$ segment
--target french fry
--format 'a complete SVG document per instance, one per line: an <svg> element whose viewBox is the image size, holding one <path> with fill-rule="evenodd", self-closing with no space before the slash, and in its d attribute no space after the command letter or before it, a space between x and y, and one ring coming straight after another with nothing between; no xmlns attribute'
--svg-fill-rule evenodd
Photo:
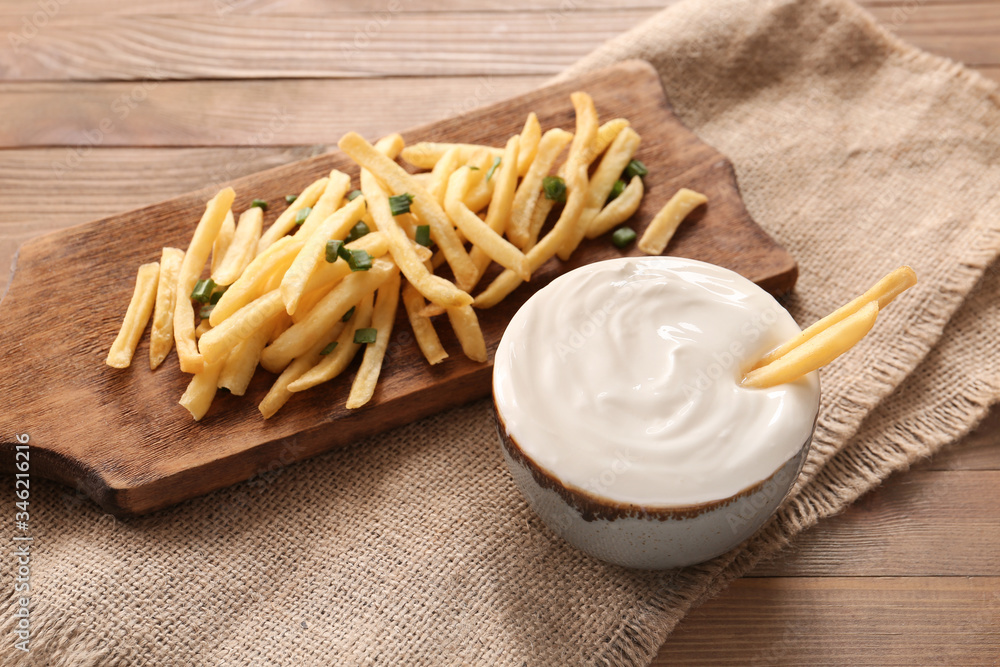
<svg viewBox="0 0 1000 667"><path fill-rule="evenodd" d="M269 320L285 309L280 294L276 289L259 297L239 310L220 324L204 334L198 342L198 347L206 363L213 363L226 357L231 350L249 337Z"/></svg>
<svg viewBox="0 0 1000 667"><path fill-rule="evenodd" d="M374 148L389 158L394 160L406 146L401 134L395 133L383 137L376 142Z"/></svg>
<svg viewBox="0 0 1000 667"><path fill-rule="evenodd" d="M541 137L535 158L515 193L509 225L506 231L508 239L522 249L528 240L533 210L540 195L544 177L548 175L555 161L566 145L573 141L573 134L557 128L548 131Z"/></svg>
<svg viewBox="0 0 1000 667"><path fill-rule="evenodd" d="M235 192L229 187L222 190L207 203L205 212L197 226L183 260L178 276L178 281L173 322L174 328L174 338L181 369L185 373L196 373L201 371L204 365L204 360L198 350L195 336L194 311L190 296L195 285L204 268L213 244L235 197Z"/></svg>
<svg viewBox="0 0 1000 667"><path fill-rule="evenodd" d="M580 166L584 166L583 180L576 183L576 187L589 188L586 169L597 155L592 149L596 139L599 126L597 113L591 96L582 92L575 92L570 96L576 113L576 130L565 167L565 173L572 174ZM564 261L568 260L583 238L587 228L582 223L582 209L575 217L571 224L567 224L557 255ZM570 185L567 181L567 192Z"/></svg>
<svg viewBox="0 0 1000 667"><path fill-rule="evenodd" d="M534 246L526 254L529 266L529 272L533 274L538 268L556 254L557 250L562 244L568 231L577 223L586 199L587 189L587 172L586 165L580 164L567 177L567 203L554 227ZM475 299L474 305L479 308L488 308L497 304L523 282L515 272L506 269L481 293Z"/></svg>
<svg viewBox="0 0 1000 667"><path fill-rule="evenodd" d="M644 195L644 184L641 177L636 175L631 180L621 194L603 208L591 221L586 234L587 238L594 238L625 222L638 210Z"/></svg>
<svg viewBox="0 0 1000 667"><path fill-rule="evenodd" d="M514 271L523 280L530 280L527 260L523 253L492 229L469 209L463 200L469 186L471 172L468 167L462 167L451 176L446 197L446 210L451 219L472 243L499 264Z"/></svg>
<svg viewBox="0 0 1000 667"><path fill-rule="evenodd" d="M124 369L130 366L135 350L152 313L157 294L157 285L160 267L159 263L154 262L141 265L138 271L134 291L119 332L107 355L106 364L114 368Z"/></svg>
<svg viewBox="0 0 1000 667"><path fill-rule="evenodd" d="M313 273L305 287L305 291L292 318L294 322L298 322L305 318L318 301L345 277L353 273L346 262L341 258L333 263L322 262L319 268ZM388 244L387 237L384 232L374 231L350 243L346 247L353 250L365 250L374 260L388 254Z"/></svg>
<svg viewBox="0 0 1000 667"><path fill-rule="evenodd" d="M616 118L602 124L599 128L595 139L590 149L593 154L590 160L591 162L603 153L620 133L624 129L630 127L630 122L624 118Z"/></svg>
<svg viewBox="0 0 1000 667"><path fill-rule="evenodd" d="M504 154L493 176L496 183L485 221L486 225L497 234L502 234L508 225L518 178L518 159L521 141L519 135L514 135L507 141ZM492 260L488 254L481 248L474 246L470 252L470 257L475 265L479 278L483 275Z"/></svg>
<svg viewBox="0 0 1000 667"><path fill-rule="evenodd" d="M491 163L489 156L484 153L479 153L471 160L467 166L477 168L472 173L476 176L469 179L469 186L466 193L462 199L465 204L475 215L487 207L491 200L496 182L492 178L488 180L484 177ZM459 228L459 237L464 236Z"/></svg>
<svg viewBox="0 0 1000 667"><path fill-rule="evenodd" d="M267 342L268 344L272 343L293 324L292 318L285 313L279 313L276 317L276 322L271 332Z"/></svg>
<svg viewBox="0 0 1000 667"><path fill-rule="evenodd" d="M363 216L366 209L364 197L357 197L335 213L329 216L314 229L314 233L307 237L303 246L281 279L280 290L288 314L293 315L312 275L325 258L327 241L333 239L343 239Z"/></svg>
<svg viewBox="0 0 1000 667"><path fill-rule="evenodd" d="M262 230L263 222L263 210L259 207L251 207L241 214L232 239L224 257L218 266L214 266L212 270L212 279L218 286L228 286L237 280L254 258Z"/></svg>
<svg viewBox="0 0 1000 667"><path fill-rule="evenodd" d="M402 300L419 347L430 365L435 365L449 356L444 349L429 317L421 313L427 304L418 290L407 282L402 291Z"/></svg>
<svg viewBox="0 0 1000 667"><path fill-rule="evenodd" d="M556 202L545 197L540 197L536 203L530 224L528 240L523 249L525 253L529 252L537 243L540 233L544 226Z"/></svg>
<svg viewBox="0 0 1000 667"><path fill-rule="evenodd" d="M354 380L345 406L349 409L357 409L369 402L374 393L379 377L386 350L391 337L400 295L400 275L398 271L377 290L370 325L376 332L376 342L366 344L363 359Z"/></svg>
<svg viewBox="0 0 1000 667"><path fill-rule="evenodd" d="M448 308L446 312L464 352L469 359L482 363L488 361L488 356L485 341L474 309L470 306L454 308Z"/></svg>
<svg viewBox="0 0 1000 667"><path fill-rule="evenodd" d="M457 236L451 222L436 200L399 165L387 156L379 152L356 133L350 132L342 137L337 145L362 167L384 182L389 189L397 195L404 194L414 195L411 208L424 224L429 225L432 239L437 243L452 269L459 287L471 288L470 281L475 279L475 267Z"/></svg>
<svg viewBox="0 0 1000 667"><path fill-rule="evenodd" d="M884 308L900 294L917 283L916 273L908 266L902 266L889 273L863 294L807 328L796 337L771 351L754 365L753 369L760 368L773 362L816 336L820 333L857 312L869 303L876 302L880 311Z"/></svg>
<svg viewBox="0 0 1000 667"><path fill-rule="evenodd" d="M304 221L295 232L294 236L303 239L308 239L319 225L343 205L344 199L351 189L351 178L346 174L335 169L330 172L326 186L321 195Z"/></svg>
<svg viewBox="0 0 1000 667"><path fill-rule="evenodd" d="M392 216L387 195L373 174L364 168L361 173L361 186L377 229L384 233L389 244L389 250L395 262L406 277L425 297L444 306L471 304L472 297L449 281L428 271L414 249L413 245Z"/></svg>
<svg viewBox="0 0 1000 667"><path fill-rule="evenodd" d="M195 329L195 334L196 340L200 339L204 334L212 328L210 323L208 319L203 319Z"/></svg>
<svg viewBox="0 0 1000 667"><path fill-rule="evenodd" d="M205 415L209 409L217 392L219 376L225 364L225 357L214 362L204 364L203 369L192 377L179 402L184 407L188 410L196 421L200 421Z"/></svg>
<svg viewBox="0 0 1000 667"><path fill-rule="evenodd" d="M269 419L294 395L288 390L288 386L317 364L322 357L322 352L331 342L336 341L345 327L343 323L337 323L334 328L321 338L307 353L296 359L284 369L258 407L264 419Z"/></svg>
<svg viewBox="0 0 1000 667"><path fill-rule="evenodd" d="M264 350L261 357L261 364L271 372L279 372L295 358L306 352L354 305L370 294L391 277L396 265L391 261L383 258L376 260L370 270L354 273L343 280L311 309L306 318L290 327L273 343Z"/></svg>
<svg viewBox="0 0 1000 667"><path fill-rule="evenodd" d="M419 142L404 148L400 154L403 160L420 169L433 169L441 158L452 148L459 148L459 164L465 163L477 151L485 149L490 153L491 157L502 155L503 149L473 144L425 142Z"/></svg>
<svg viewBox="0 0 1000 667"><path fill-rule="evenodd" d="M581 217L580 224L587 238L593 238L603 232L595 231L593 221L604 208L614 186L634 155L640 143L640 136L631 128L626 126L617 136L608 148L597 168L589 179L587 202Z"/></svg>
<svg viewBox="0 0 1000 667"><path fill-rule="evenodd" d="M270 280L276 271L283 275L303 246L303 240L292 237L286 237L279 240L253 259L240 276L221 297L209 317L214 327L218 326L230 316L261 295L270 290L266 289Z"/></svg>
<svg viewBox="0 0 1000 667"><path fill-rule="evenodd" d="M185 252L176 248L166 247L162 250L150 339L150 369L155 370L165 360L173 346L173 325L174 303L176 298L178 278Z"/></svg>
<svg viewBox="0 0 1000 667"><path fill-rule="evenodd" d="M257 254L259 255L278 240L283 237L296 226L295 219L299 212L307 208L312 208L326 189L329 179L325 177L315 181L304 189L290 205L284 210L270 227L263 234L257 246Z"/></svg>
<svg viewBox="0 0 1000 667"><path fill-rule="evenodd" d="M260 354L267 343L274 328L282 316L280 312L275 318L266 323L234 348L225 361L217 381L217 387L228 389L232 395L243 396L259 363Z"/></svg>
<svg viewBox="0 0 1000 667"><path fill-rule="evenodd" d="M536 114L530 111L521 132L518 136L517 176L525 176L535 158L539 145L542 134L541 127Z"/></svg>
<svg viewBox="0 0 1000 667"><path fill-rule="evenodd" d="M211 255L210 272L214 274L217 268L221 263L224 258L233 239L236 227L232 211L231 210L226 213L224 221L214 242Z"/></svg>
<svg viewBox="0 0 1000 667"><path fill-rule="evenodd" d="M326 355L322 355L316 363L299 377L288 385L287 391L295 393L306 390L336 377L344 371L354 358L361 345L354 341L355 332L361 328L367 328L371 322L373 306L373 295L369 293L356 306L355 312L352 318L342 330L336 341L337 345Z"/></svg>
<svg viewBox="0 0 1000 667"><path fill-rule="evenodd" d="M865 336L875 323L879 310L878 301L870 301L858 310L818 333L814 336L768 364L750 372L744 377L741 386L762 389L794 381L809 373L826 365L850 349Z"/></svg>
<svg viewBox="0 0 1000 667"><path fill-rule="evenodd" d="M705 195L682 187L654 217L647 227L637 244L640 250L649 255L659 255L663 252L682 221L697 207L707 202Z"/></svg>

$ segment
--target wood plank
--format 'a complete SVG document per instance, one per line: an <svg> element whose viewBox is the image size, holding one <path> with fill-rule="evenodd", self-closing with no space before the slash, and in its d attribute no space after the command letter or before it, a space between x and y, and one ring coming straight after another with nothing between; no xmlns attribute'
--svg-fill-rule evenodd
<svg viewBox="0 0 1000 667"><path fill-rule="evenodd" d="M652 663L653 667L779 665L994 665L1000 650L1000 578L990 577L864 578L780 578L739 580L718 597L696 609L680 623Z"/></svg>
<svg viewBox="0 0 1000 667"><path fill-rule="evenodd" d="M403 128L453 117L478 107L521 94L544 83L548 76L506 76L486 75L463 77L417 77L374 79L284 79L245 81L103 82L0 83L0 148L67 145L86 146L203 146L265 144L335 144L346 131L353 130L371 138ZM40 120L38 110L47 110Z"/></svg>
<svg viewBox="0 0 1000 667"><path fill-rule="evenodd" d="M894 6L874 6L867 9L887 28L915 46L973 66L1000 64L1000 40L995 39L1000 30L1000 6L996 3L957 2L945 4L924 5L918 1Z"/></svg>
<svg viewBox="0 0 1000 667"><path fill-rule="evenodd" d="M31 241L21 248L16 269L0 308L6 334L0 341L0 355L11 361L0 368L0 433L30 432L32 439L32 473L83 486L102 506L119 513L146 512L248 478L273 461L292 462L490 393L491 368L456 355L440 366L428 366L411 338L385 364L373 401L359 412L343 408L350 383L336 382L296 398L274 419L264 422L256 408L274 378L260 372L244 399L222 395L206 418L196 423L176 402L189 380L172 362L152 374L141 362L124 372L111 371L101 363L121 321L121 305L131 293L136 264L158 257L163 244L184 247L212 189ZM536 111L543 126L573 126L570 91L586 89L605 118L626 115L644 140L637 156L649 166L646 196L631 222L638 233L681 185L704 192L712 204L694 215L672 240L670 253L705 260L731 268L777 293L792 287L796 273L795 261L761 231L745 211L729 161L686 129L669 110L658 75L648 64L632 61L405 134L409 138L500 144L521 128L528 111ZM511 315L532 293L563 272L589 262L641 252L633 246L620 251L604 237L584 242L566 263L551 259L500 305L478 313L488 349L494 350ZM334 167L357 176L357 167L342 153L332 153L230 183L239 192L233 209L243 211L254 197L277 203ZM61 309L36 307L39 289L56 295L86 317L65 317ZM68 405L82 417L69 423L63 418ZM457 349L449 330L442 327L444 345ZM136 359L147 354L143 343Z"/></svg>
<svg viewBox="0 0 1000 667"><path fill-rule="evenodd" d="M264 19L239 15L215 16L73 16L56 14L23 45L0 50L0 71L5 71L7 80L80 80L286 78L535 74L556 74L609 38L631 28L656 12L650 8L561 12L513 12L497 14L470 12L388 14L380 19L367 13L335 16L269 16ZM17 34L23 28L17 17L0 17L0 34Z"/></svg>
<svg viewBox="0 0 1000 667"><path fill-rule="evenodd" d="M934 576L939 575L1000 576L1000 479L1000 471L912 471L891 479L862 498L839 515L824 521L822 528L806 531L775 561L761 564L751 573L753 577L786 576Z"/></svg>
<svg viewBox="0 0 1000 667"><path fill-rule="evenodd" d="M1000 405L996 405L975 431L958 443L954 444L928 460L917 464L913 469L919 471L946 470L1000 470Z"/></svg>

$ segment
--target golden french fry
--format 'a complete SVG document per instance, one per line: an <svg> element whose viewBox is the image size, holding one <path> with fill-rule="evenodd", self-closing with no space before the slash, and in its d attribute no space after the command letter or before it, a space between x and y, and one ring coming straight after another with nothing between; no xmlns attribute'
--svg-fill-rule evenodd
<svg viewBox="0 0 1000 667"><path fill-rule="evenodd" d="M509 226L506 231L509 239L516 245L523 248L528 240L533 210L540 195L543 181L550 172L555 161L566 145L573 140L573 134L557 128L548 131L541 137L535 157L527 173L515 192Z"/></svg>
<svg viewBox="0 0 1000 667"><path fill-rule="evenodd" d="M363 216L366 209L364 197L358 197L330 216L315 228L314 233L306 238L304 245L282 278L280 284L280 291L289 315L294 315L300 299L304 292L311 276L325 259L327 241L334 239L343 239Z"/></svg>
<svg viewBox="0 0 1000 667"><path fill-rule="evenodd" d="M279 313L276 317L276 322L268 338L267 344L272 343L293 324L293 319L285 313Z"/></svg>
<svg viewBox="0 0 1000 667"><path fill-rule="evenodd" d="M225 357L212 363L205 363L202 370L193 376L179 402L184 407L188 410L196 421L200 421L205 415L209 409L217 392L219 376L225 364Z"/></svg>
<svg viewBox="0 0 1000 667"><path fill-rule="evenodd" d="M361 346L354 341L355 333L358 329L367 328L371 322L373 306L373 296L370 292L355 306L356 310L352 318L342 330L336 341L336 346L325 355L322 355L314 365L287 386L287 391L294 393L303 391L334 378L344 371L353 359Z"/></svg>
<svg viewBox="0 0 1000 667"><path fill-rule="evenodd" d="M587 238L594 238L603 232L595 230L593 222L605 206L615 184L629 163L639 146L640 136L631 128L626 126L617 136L608 148L601 161L589 180L587 202L581 217L580 224Z"/></svg>
<svg viewBox="0 0 1000 667"><path fill-rule="evenodd" d="M852 315L869 303L876 302L880 311L884 308L900 294L917 283L917 275L910 266L902 266L889 273L863 294L807 328L796 337L771 351L752 367L756 369L771 363L830 327Z"/></svg>
<svg viewBox="0 0 1000 667"><path fill-rule="evenodd" d="M597 154L591 149L597 137L598 127L598 116L591 96L581 92L574 92L571 96L576 115L576 130L565 167L566 175L576 171L578 166L588 167ZM567 225L562 242L558 250L558 255L563 261L567 261L582 240L586 231L585 225L581 223L582 211L574 216L573 225ZM576 186L589 187L586 171L584 171L584 181Z"/></svg>
<svg viewBox="0 0 1000 667"><path fill-rule="evenodd" d="M139 341L152 313L157 294L157 285L160 267L159 263L154 262L141 265L138 271L134 291L118 334L108 353L106 364L114 368L123 369L129 367Z"/></svg>
<svg viewBox="0 0 1000 667"><path fill-rule="evenodd" d="M317 303L302 321L295 323L262 352L261 363L269 372L279 372L295 358L306 352L354 305L370 294L391 277L397 265L385 258L375 260L371 270L354 273L344 279Z"/></svg>
<svg viewBox="0 0 1000 667"><path fill-rule="evenodd" d="M556 202L545 197L540 197L535 206L530 224L528 240L523 249L526 254L536 245L540 234Z"/></svg>
<svg viewBox="0 0 1000 667"><path fill-rule="evenodd" d="M426 303L418 290L407 282L402 291L402 300L419 347L427 360L432 365L439 363L449 356L444 349L429 317L422 313Z"/></svg>
<svg viewBox="0 0 1000 667"><path fill-rule="evenodd" d="M326 176L315 181L304 189L297 197L279 216L263 235L258 243L257 250L258 255L262 253L269 247L284 236L296 226L295 220L300 211L314 206L324 192L329 181Z"/></svg>
<svg viewBox="0 0 1000 667"><path fill-rule="evenodd" d="M468 167L462 167L451 176L446 197L446 210L451 219L472 243L499 264L514 271L523 280L530 280L527 260L523 253L492 229L469 209L463 201L469 186L469 177L471 173Z"/></svg>
<svg viewBox="0 0 1000 667"><path fill-rule="evenodd" d="M281 316L280 312L272 321L266 323L234 348L225 361L217 381L217 387L228 389L232 395L243 396L259 363L260 354L267 343L276 323Z"/></svg>
<svg viewBox="0 0 1000 667"><path fill-rule="evenodd" d="M405 147L405 142L400 134L396 133L385 136L378 140L374 146L376 150L382 153L391 159L395 159Z"/></svg>
<svg viewBox="0 0 1000 667"><path fill-rule="evenodd" d="M469 304L472 300L471 296L449 281L431 273L419 258L412 244L392 215L387 195L374 175L365 168L361 173L361 186L375 225L378 230L385 234L393 259L408 280L430 300L447 306Z"/></svg>
<svg viewBox="0 0 1000 667"><path fill-rule="evenodd" d="M164 361L173 346L173 325L174 303L176 298L178 277L185 253L177 248L164 247L162 251L150 339L150 367L153 371Z"/></svg>
<svg viewBox="0 0 1000 667"><path fill-rule="evenodd" d="M212 268L212 279L218 286L228 286L234 283L246 269L255 256L263 225L263 210L259 207L251 207L242 213L236 227L232 241L229 245L225 255L220 264Z"/></svg>
<svg viewBox="0 0 1000 667"><path fill-rule="evenodd" d="M400 286L400 276L398 271L377 290L370 326L376 330L376 342L366 344L363 359L354 380L345 406L349 409L360 408L370 400L374 392L380 373L385 354L391 337L399 300Z"/></svg>
<svg viewBox="0 0 1000 667"><path fill-rule="evenodd" d="M233 240L236 224L231 210L226 213L223 223L213 244L211 256L210 271L213 275L217 268L222 262Z"/></svg>
<svg viewBox="0 0 1000 667"><path fill-rule="evenodd" d="M284 305L280 294L276 289L259 297L239 310L224 321L204 334L198 342L198 347L206 363L212 363L227 356L231 349L248 338L268 321L284 310Z"/></svg>
<svg viewBox="0 0 1000 667"><path fill-rule="evenodd" d="M194 311L190 296L203 270L215 239L231 206L235 196L233 189L227 187L214 196L206 205L206 209L194 233L185 255L179 272L173 322L174 328L174 338L181 369L185 373L196 373L201 371L204 365L204 360L199 352L195 337Z"/></svg>
<svg viewBox="0 0 1000 667"><path fill-rule="evenodd" d="M496 182L491 202L485 220L486 225L495 232L502 235L509 223L510 215L517 184L518 157L521 143L519 135L514 135L508 141L502 158L493 175ZM478 277L482 276L492 260L484 250L474 246L470 252L470 257L475 265Z"/></svg>
<svg viewBox="0 0 1000 667"><path fill-rule="evenodd" d="M426 142L419 142L404 148L400 154L403 160L420 169L433 169L437 163L451 148L459 148L459 164L465 163L474 152L485 149L493 156L501 156L503 151L499 148L471 144Z"/></svg>
<svg viewBox="0 0 1000 667"><path fill-rule="evenodd" d="M580 164L567 176L567 202L555 226L535 245L526 254L530 273L534 273L539 267L555 255L570 229L577 224L586 199L587 189L587 169L585 164ZM474 306L481 308L488 308L497 304L523 282L515 272L506 269L481 293L475 299Z"/></svg>
<svg viewBox="0 0 1000 667"><path fill-rule="evenodd" d="M344 324L338 322L331 331L327 332L307 353L296 359L284 369L267 394L259 405L259 410L265 419L270 419L294 394L288 389L289 385L297 380L306 372L317 364L323 357L322 353L328 345L337 340L344 328Z"/></svg>
<svg viewBox="0 0 1000 667"><path fill-rule="evenodd" d="M865 336L875 323L879 310L877 301L870 301L855 312L816 334L816 335L765 366L753 370L744 377L741 386L762 389L794 381L809 373L826 365L850 349Z"/></svg>
<svg viewBox="0 0 1000 667"><path fill-rule="evenodd" d="M485 175L492 162L484 151L473 157L467 166L468 168L475 167L474 178L470 178L466 194L463 197L463 202L475 215L488 206L491 201L496 181L492 179L485 179ZM459 229L459 237L464 236ZM463 242L468 239L462 238Z"/></svg>
<svg viewBox="0 0 1000 667"><path fill-rule="evenodd" d="M208 319L203 319L195 329L195 334L196 340L201 338L204 334L212 328L210 323Z"/></svg>
<svg viewBox="0 0 1000 667"><path fill-rule="evenodd" d="M639 209L644 193L644 184L641 177L635 175L621 194L603 208L596 216L591 219L586 236L592 238L604 233L625 222Z"/></svg>
<svg viewBox="0 0 1000 667"><path fill-rule="evenodd" d="M470 305L456 308L448 308L446 312L458 339L466 356L472 360L483 363L488 360L488 356L485 341L474 310Z"/></svg>
<svg viewBox="0 0 1000 667"><path fill-rule="evenodd" d="M253 259L243 272L221 297L209 317L214 327L218 326L230 316L263 294L269 291L268 284L276 273L283 275L303 246L305 241L292 237L286 237L279 240Z"/></svg>
<svg viewBox="0 0 1000 667"><path fill-rule="evenodd" d="M304 221L295 232L294 236L303 239L308 239L319 225L342 206L345 198L351 187L351 181L350 176L335 169L330 172L326 186L321 195Z"/></svg>
<svg viewBox="0 0 1000 667"><path fill-rule="evenodd" d="M305 287L305 291L292 318L293 322L298 322L305 318L313 307L338 283L352 272L347 263L340 259L333 263L322 262L319 268L313 273ZM350 243L346 247L353 250L361 249L366 250L374 260L388 253L388 245L387 236L382 232L375 231L368 234Z"/></svg>
<svg viewBox="0 0 1000 667"><path fill-rule="evenodd" d="M517 172L517 176L525 176L535 158L539 145L542 134L541 130L541 126L535 113L531 112L527 117L521 132L518 136L519 140L518 147Z"/></svg>
<svg viewBox="0 0 1000 667"><path fill-rule="evenodd" d="M602 124L597 131L597 135L590 149L593 155L590 160L591 161L604 152L619 134L621 131L630 126L630 122L624 118L616 118Z"/></svg>
<svg viewBox="0 0 1000 667"><path fill-rule="evenodd" d="M692 210L708 201L705 195L682 187L654 217L647 227L637 244L640 250L649 255L659 255L663 252L682 221L689 215Z"/></svg>
<svg viewBox="0 0 1000 667"><path fill-rule="evenodd" d="M432 238L444 254L455 276L458 286L470 288L469 282L475 279L475 267L458 237L452 224L438 202L397 163L377 150L356 133L350 132L343 136L338 143L339 147L364 169L369 171L384 183L395 195L409 194L413 196L411 207L423 224L429 225Z"/></svg>

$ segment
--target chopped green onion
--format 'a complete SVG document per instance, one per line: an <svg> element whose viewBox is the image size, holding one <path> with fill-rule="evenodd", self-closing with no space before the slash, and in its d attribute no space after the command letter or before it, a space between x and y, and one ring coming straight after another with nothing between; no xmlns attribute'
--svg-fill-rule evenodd
<svg viewBox="0 0 1000 667"><path fill-rule="evenodd" d="M287 204L291 204L295 202L296 201L298 196L296 195L286 195L285 198L284 198Z"/></svg>
<svg viewBox="0 0 1000 667"><path fill-rule="evenodd" d="M389 198L391 213L394 217L401 214L410 212L410 206L415 196L407 192L402 194L393 196Z"/></svg>
<svg viewBox="0 0 1000 667"><path fill-rule="evenodd" d="M347 261L352 272L361 271L369 271L372 267L372 258L366 250L360 249L353 249L349 251L351 256Z"/></svg>
<svg viewBox="0 0 1000 667"><path fill-rule="evenodd" d="M361 190L355 189L349 193L346 197L348 201L352 201L363 194Z"/></svg>
<svg viewBox="0 0 1000 667"><path fill-rule="evenodd" d="M304 207L297 212L295 216L294 221L295 225L302 225L308 217L312 211L312 207Z"/></svg>
<svg viewBox="0 0 1000 667"><path fill-rule="evenodd" d="M342 322L346 323L350 320L354 313L357 308L352 306L344 315L342 318Z"/></svg>
<svg viewBox="0 0 1000 667"><path fill-rule="evenodd" d="M614 184L608 198L608 202L612 201L622 194L626 186L625 182L619 178Z"/></svg>
<svg viewBox="0 0 1000 667"><path fill-rule="evenodd" d="M227 286L212 292L209 302L212 306L213 305L217 304L224 294L228 288Z"/></svg>
<svg viewBox="0 0 1000 667"><path fill-rule="evenodd" d="M204 304L209 302L212 293L216 286L214 282L210 279L204 279L197 282L191 294L190 298L193 300Z"/></svg>
<svg viewBox="0 0 1000 667"><path fill-rule="evenodd" d="M479 167L477 166L471 165L468 167L470 171L477 170L479 170Z"/></svg>
<svg viewBox="0 0 1000 667"><path fill-rule="evenodd" d="M367 344L376 342L377 332L376 328L364 328L355 330L354 339L354 343L359 344Z"/></svg>
<svg viewBox="0 0 1000 667"><path fill-rule="evenodd" d="M415 232L415 239L416 243L425 247L429 247L431 244L430 229L430 225L417 225Z"/></svg>
<svg viewBox="0 0 1000 667"><path fill-rule="evenodd" d="M267 210L269 204L265 200L257 199L253 199L251 203L251 207L258 207L263 210Z"/></svg>
<svg viewBox="0 0 1000 667"><path fill-rule="evenodd" d="M333 341L326 346L321 350L320 355L324 356L329 354L337 347L338 343L337 341Z"/></svg>
<svg viewBox="0 0 1000 667"><path fill-rule="evenodd" d="M565 203L566 199L566 185L564 179L558 176L546 176L543 180L543 189L546 198L553 201Z"/></svg>
<svg viewBox="0 0 1000 667"><path fill-rule="evenodd" d="M327 263L335 263L344 244L342 240L328 240L326 244L325 257Z"/></svg>
<svg viewBox="0 0 1000 667"><path fill-rule="evenodd" d="M626 180L631 180L634 176L645 177L648 173L648 169L641 161L633 159L629 162L624 171L623 175Z"/></svg>
<svg viewBox="0 0 1000 667"><path fill-rule="evenodd" d="M366 222L360 221L352 228L345 240L345 243L350 243L370 233L370 230Z"/></svg>
<svg viewBox="0 0 1000 667"><path fill-rule="evenodd" d="M491 166L487 172L485 178L488 183L503 159L498 156L499 157L495 157Z"/></svg>
<svg viewBox="0 0 1000 667"><path fill-rule="evenodd" d="M209 318L214 310L215 305L205 305L200 308L199 317L203 319Z"/></svg>
<svg viewBox="0 0 1000 667"><path fill-rule="evenodd" d="M346 262L350 262L351 258L351 252L346 246L342 244L337 251L338 256Z"/></svg>
<svg viewBox="0 0 1000 667"><path fill-rule="evenodd" d="M635 240L638 234L631 228L626 226L622 226L615 230L612 235L612 243L619 248L623 248Z"/></svg>

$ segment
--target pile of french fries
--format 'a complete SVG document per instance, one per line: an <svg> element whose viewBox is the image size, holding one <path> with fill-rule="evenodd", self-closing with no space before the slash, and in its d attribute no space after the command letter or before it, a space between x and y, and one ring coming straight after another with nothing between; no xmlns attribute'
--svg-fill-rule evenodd
<svg viewBox="0 0 1000 667"><path fill-rule="evenodd" d="M335 169L294 197L267 230L263 230L265 202L257 200L235 220L233 214L234 190L225 188L209 201L187 250L164 248L160 262L142 265L122 328L106 360L111 367L127 367L151 315L150 367L156 369L176 345L181 370L194 375L179 402L198 420L206 414L219 387L243 396L258 365L279 376L259 407L265 419L275 414L293 395L339 376L364 347L346 406L352 410L367 404L374 392L401 299L421 351L431 365L447 358L431 318L445 313L466 356L483 363L488 351L474 309L495 306L555 254L565 261L585 237L593 238L620 226L637 211L644 193L645 166L633 159L641 139L624 117L600 124L592 98L584 92L570 95L577 119L574 133L556 127L543 132L535 113L529 114L520 133L510 137L503 148L469 144L418 143L407 147L399 135L387 136L373 146L356 133L347 133L337 145L360 167L360 190L353 190L350 176ZM681 220L706 198L689 190L681 190L654 219L638 244L641 250L660 255ZM471 294L494 261L504 268L475 298ZM628 243L637 236L629 229L619 227L614 240ZM396 161L398 157L425 172L411 174ZM546 219L561 204L555 224L546 231ZM208 263L211 278L201 278Z"/></svg>

